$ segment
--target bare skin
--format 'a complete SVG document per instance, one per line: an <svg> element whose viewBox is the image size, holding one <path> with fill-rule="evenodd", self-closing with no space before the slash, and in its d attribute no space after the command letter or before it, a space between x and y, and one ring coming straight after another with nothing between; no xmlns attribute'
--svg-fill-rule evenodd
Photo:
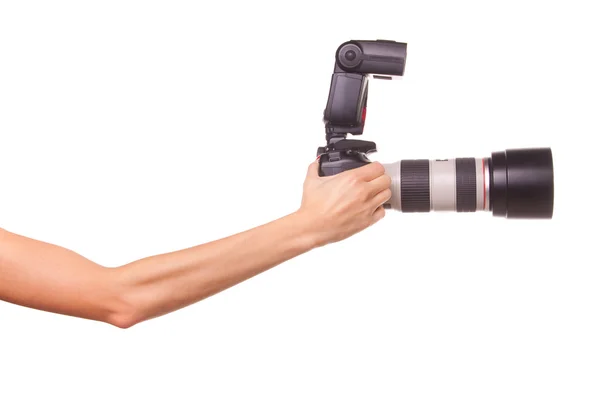
<svg viewBox="0 0 600 400"><path fill-rule="evenodd" d="M107 268L63 247L29 238L0 229L0 300L44 311L104 322L120 328L127 328L193 304L315 248L345 239L369 227L385 216L383 205L391 196L390 179L385 173L383 166L377 162L330 177L318 177L318 161L309 166L304 185L301 205L297 211L261 226L222 239L169 253L151 256L114 268Z"/></svg>

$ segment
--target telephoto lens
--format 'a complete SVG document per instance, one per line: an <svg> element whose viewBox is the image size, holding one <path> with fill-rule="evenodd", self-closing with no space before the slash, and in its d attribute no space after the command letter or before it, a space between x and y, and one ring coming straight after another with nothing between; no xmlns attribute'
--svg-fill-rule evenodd
<svg viewBox="0 0 600 400"><path fill-rule="evenodd" d="M548 219L552 218L554 205L554 181L552 152L550 148L532 148L528 149L511 149L492 153L491 157L483 158L462 158L429 160L425 159L403 160L383 165L392 182L391 187L392 195L385 208L405 212L451 211L464 212L489 211L493 215L507 218Z"/></svg>

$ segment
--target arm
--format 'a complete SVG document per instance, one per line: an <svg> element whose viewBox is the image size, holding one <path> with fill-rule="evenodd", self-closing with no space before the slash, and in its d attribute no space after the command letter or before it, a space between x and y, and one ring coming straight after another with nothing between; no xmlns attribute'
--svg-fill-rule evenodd
<svg viewBox="0 0 600 400"><path fill-rule="evenodd" d="M197 302L239 283L314 248L344 239L372 225L385 215L382 206L390 197L390 180L378 162L331 177L319 177L317 173L318 163L314 161L309 167L300 208L295 212L269 223L229 237L174 252L147 257L116 268L105 268L68 249L15 234L0 229L0 300L36 309L106 322L121 328L127 328L146 320L160 316Z"/></svg>

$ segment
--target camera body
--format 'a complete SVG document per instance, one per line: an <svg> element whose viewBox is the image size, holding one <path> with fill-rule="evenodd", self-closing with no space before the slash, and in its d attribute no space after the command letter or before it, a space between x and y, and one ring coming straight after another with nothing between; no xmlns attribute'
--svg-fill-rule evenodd
<svg viewBox="0 0 600 400"><path fill-rule="evenodd" d="M347 134L362 135L366 119L369 78L382 79L391 79L396 76L402 76L404 72L407 50L407 44L388 40L351 40L341 44L336 51L334 70L331 79L329 95L323 118L325 125L327 146L319 148L317 154L320 158L320 176L332 175L370 163L367 154L377 151L375 142L346 139Z"/></svg>

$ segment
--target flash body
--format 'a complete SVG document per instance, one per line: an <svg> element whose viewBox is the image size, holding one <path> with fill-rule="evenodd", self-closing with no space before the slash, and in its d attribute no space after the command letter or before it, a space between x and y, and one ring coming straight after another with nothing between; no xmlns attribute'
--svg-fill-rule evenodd
<svg viewBox="0 0 600 400"><path fill-rule="evenodd" d="M509 218L542 219L552 218L554 206L554 169L552 152L549 147L498 150L487 157L461 157L446 159L425 159L403 160L383 164L386 172L391 178L392 195L385 208L405 212L452 211L459 212L490 211L492 215ZM329 176L366 165L371 162L367 155L377 151L376 142L348 138L347 135L362 135L365 127L369 79L390 79L404 75L407 56L407 44L389 40L350 40L339 45L335 53L335 61L327 103L323 115L323 121L325 125L326 145L318 148L319 176Z"/></svg>

